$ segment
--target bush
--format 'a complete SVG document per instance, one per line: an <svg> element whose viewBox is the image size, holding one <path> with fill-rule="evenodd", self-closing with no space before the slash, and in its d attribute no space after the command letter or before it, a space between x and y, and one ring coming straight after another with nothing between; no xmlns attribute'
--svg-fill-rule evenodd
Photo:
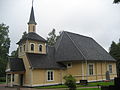
<svg viewBox="0 0 120 90"><path fill-rule="evenodd" d="M6 80L6 78L4 77L0 77L0 82L5 82Z"/></svg>
<svg viewBox="0 0 120 90"><path fill-rule="evenodd" d="M70 89L68 90L76 90L76 80L72 75L68 75L64 77L65 81L65 85Z"/></svg>

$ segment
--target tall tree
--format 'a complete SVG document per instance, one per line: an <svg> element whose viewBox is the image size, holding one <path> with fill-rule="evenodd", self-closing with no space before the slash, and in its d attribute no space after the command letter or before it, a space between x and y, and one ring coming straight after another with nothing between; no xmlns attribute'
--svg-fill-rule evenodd
<svg viewBox="0 0 120 90"><path fill-rule="evenodd" d="M113 41L110 48L110 52L109 52L111 56L117 60L117 73L119 77L120 75L120 42L118 43L116 43Z"/></svg>
<svg viewBox="0 0 120 90"><path fill-rule="evenodd" d="M114 3L119 3L120 1L120 0L114 0Z"/></svg>
<svg viewBox="0 0 120 90"><path fill-rule="evenodd" d="M48 34L47 41L48 45L53 46L55 44L57 37L55 29L54 29Z"/></svg>
<svg viewBox="0 0 120 90"><path fill-rule="evenodd" d="M120 50L119 52L120 49L119 44L117 44L113 41L110 48L110 53L109 51L110 55L112 55L116 60L120 60Z"/></svg>
<svg viewBox="0 0 120 90"><path fill-rule="evenodd" d="M0 77L5 76L5 72L7 60L9 52L10 44L10 39L8 34L9 32L9 26L6 26L6 25L2 23L1 25L0 23Z"/></svg>

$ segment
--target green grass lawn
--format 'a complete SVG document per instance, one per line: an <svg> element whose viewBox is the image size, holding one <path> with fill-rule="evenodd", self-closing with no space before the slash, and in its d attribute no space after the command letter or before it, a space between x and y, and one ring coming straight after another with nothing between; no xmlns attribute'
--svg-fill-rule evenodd
<svg viewBox="0 0 120 90"><path fill-rule="evenodd" d="M87 87L96 86L101 85L99 86L104 86L113 85L115 83L112 81L108 82L92 82L87 84L89 85L79 85L78 83L77 87Z"/></svg>
<svg viewBox="0 0 120 90"><path fill-rule="evenodd" d="M4 84L6 82L0 82L0 84Z"/></svg>
<svg viewBox="0 0 120 90"><path fill-rule="evenodd" d="M99 88L79 88L81 89L76 89L79 90L102 90Z"/></svg>
<svg viewBox="0 0 120 90"><path fill-rule="evenodd" d="M77 88L82 87L91 87L101 85L99 86L104 86L113 85L115 83L112 81L108 82L92 82L87 84L89 85L81 85L77 84ZM50 88L67 88L67 86L63 85L56 85L52 86L47 86L35 87L36 88L47 88L45 89ZM95 89L88 88L90 89L77 89L80 90L99 90L101 89L93 88Z"/></svg>

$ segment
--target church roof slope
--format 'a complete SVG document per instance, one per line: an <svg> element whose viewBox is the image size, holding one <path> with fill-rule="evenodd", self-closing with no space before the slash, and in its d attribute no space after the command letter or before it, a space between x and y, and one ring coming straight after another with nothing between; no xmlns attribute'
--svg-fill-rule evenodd
<svg viewBox="0 0 120 90"><path fill-rule="evenodd" d="M39 35L33 32L29 32L29 33L22 37L22 39L20 39L20 41L16 44L18 44L25 40L33 40L37 41L46 42L46 40Z"/></svg>
<svg viewBox="0 0 120 90"><path fill-rule="evenodd" d="M10 67L9 66L10 70L9 72L16 72L17 70L17 72L21 71L25 71L25 67L22 59L18 58L9 58L8 62Z"/></svg>
<svg viewBox="0 0 120 90"><path fill-rule="evenodd" d="M63 31L63 32L58 40L55 45L55 49L56 51L55 55L56 59L58 62L65 61L69 61L84 60L97 60L101 61L106 60L111 61L115 61L115 59L103 48L93 39L89 37L84 36L77 34L69 32Z"/></svg>
<svg viewBox="0 0 120 90"><path fill-rule="evenodd" d="M39 69L37 68L44 69L64 69L65 68L64 65L61 64L56 62L54 56L54 47L48 47L47 51L48 49L48 53L46 54L39 54L31 53L27 53L27 57L29 61L31 66L33 67L31 68L35 68Z"/></svg>

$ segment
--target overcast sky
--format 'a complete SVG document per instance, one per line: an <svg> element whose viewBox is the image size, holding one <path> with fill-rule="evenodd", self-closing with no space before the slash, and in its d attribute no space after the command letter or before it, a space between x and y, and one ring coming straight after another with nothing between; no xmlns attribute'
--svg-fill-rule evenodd
<svg viewBox="0 0 120 90"><path fill-rule="evenodd" d="M94 38L100 45L108 51L112 41L114 41L118 42L120 37L120 4L112 4L113 0L34 0L34 7L35 17L37 24L37 33L43 37L46 38L49 32L54 28L56 29L57 33L60 31L68 31L76 33ZM2 22L6 24L10 27L9 29L10 33L9 34L11 41L11 43L10 52L14 50L16 50L17 46L16 44L20 39L22 35L22 33L28 29L28 25L27 25L30 15L32 0L0 0L0 23L2 23Z"/></svg>

